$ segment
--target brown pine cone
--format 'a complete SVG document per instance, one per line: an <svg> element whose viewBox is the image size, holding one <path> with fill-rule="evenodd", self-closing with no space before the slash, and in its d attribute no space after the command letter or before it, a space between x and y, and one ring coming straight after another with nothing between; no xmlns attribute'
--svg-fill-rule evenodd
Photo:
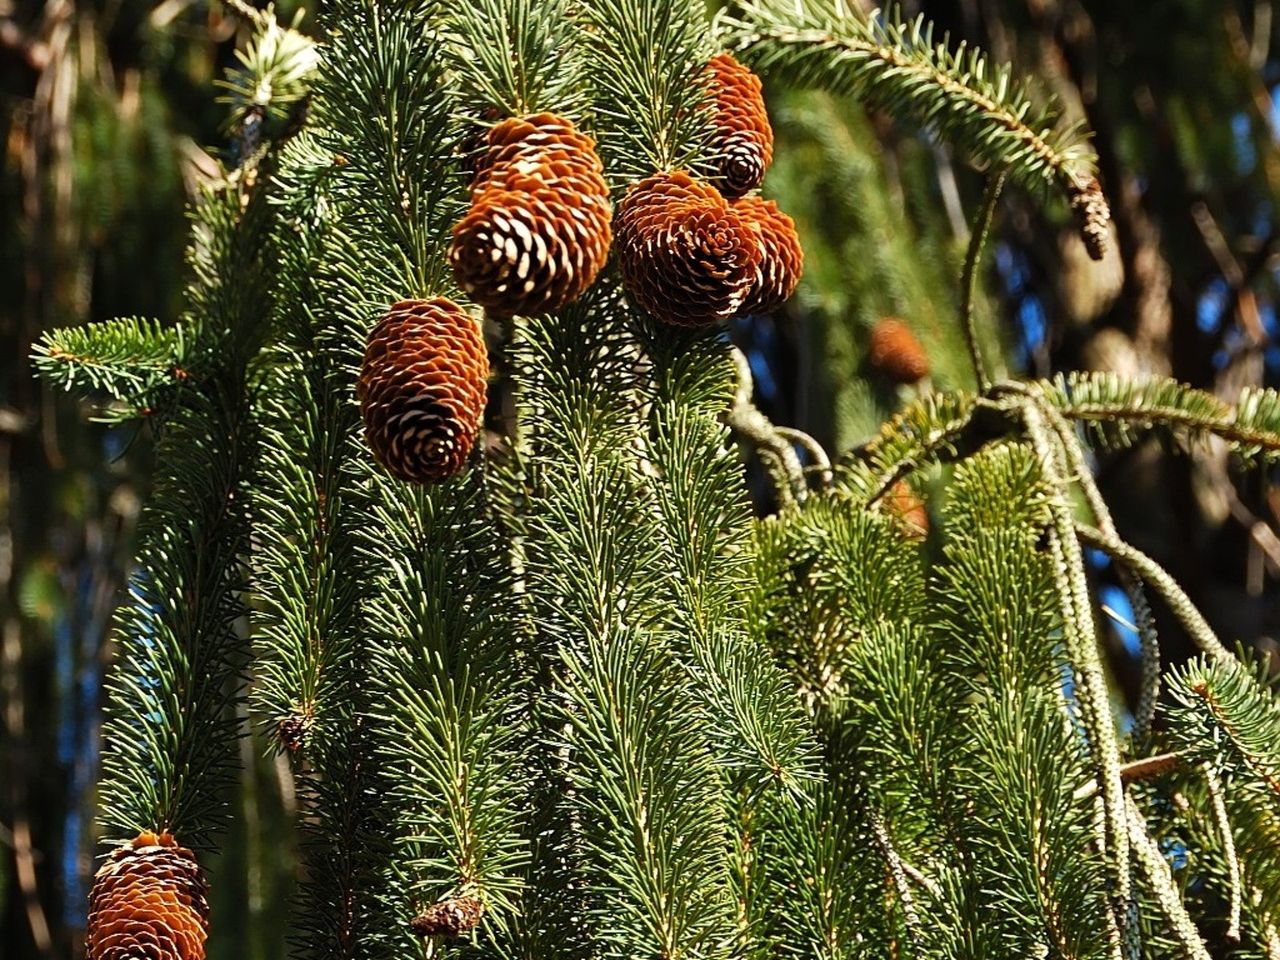
<svg viewBox="0 0 1280 960"><path fill-rule="evenodd" d="M611 206L601 164L592 138L575 130L571 122L547 113L531 117L508 119L489 130L488 149L478 160L470 210L454 228L449 257L456 279L470 297L496 315L552 313L576 299L589 287L606 261L611 240Z"/></svg>
<svg viewBox="0 0 1280 960"><path fill-rule="evenodd" d="M618 261L624 285L636 304L659 320L677 325L698 326L732 318L740 311L755 282L763 253L755 230L736 213L710 183L694 180L682 171L655 174L631 185L619 206L616 230Z"/></svg>
<svg viewBox="0 0 1280 960"><path fill-rule="evenodd" d="M890 489L884 499L887 511L903 525L904 531L909 537L923 539L929 533L929 517L925 504L905 480L899 480Z"/></svg>
<svg viewBox="0 0 1280 960"><path fill-rule="evenodd" d="M908 326L900 320L890 317L884 317L876 324L872 331L868 359L874 369L896 384L913 384L928 376L930 369L929 360L922 345Z"/></svg>
<svg viewBox="0 0 1280 960"><path fill-rule="evenodd" d="M761 81L749 68L740 63L730 53L720 53L707 64L706 73L714 100L714 138L712 142L713 158L719 177L718 185L724 197L739 198L760 185L772 160L774 139L762 95Z"/></svg>
<svg viewBox="0 0 1280 960"><path fill-rule="evenodd" d="M484 911L484 904L474 897L464 896L449 899L430 905L410 922L410 929L420 937L438 936L452 938L459 937L469 932L479 925Z"/></svg>
<svg viewBox="0 0 1280 960"><path fill-rule="evenodd" d="M144 833L115 850L96 874L90 894L86 947L86 960L204 960L209 911L207 883L192 851L180 846L171 834Z"/></svg>
<svg viewBox="0 0 1280 960"><path fill-rule="evenodd" d="M369 333L357 387L368 443L378 461L396 478L417 483L440 482L457 474L463 467L479 429L485 405L489 367L483 337L478 322L448 299L398 301Z"/></svg>
<svg viewBox="0 0 1280 960"><path fill-rule="evenodd" d="M731 206L757 233L762 252L760 267L750 292L740 310L741 314L758 314L774 312L791 297L801 277L804 257L793 220L778 208L774 201L752 196L734 200Z"/></svg>

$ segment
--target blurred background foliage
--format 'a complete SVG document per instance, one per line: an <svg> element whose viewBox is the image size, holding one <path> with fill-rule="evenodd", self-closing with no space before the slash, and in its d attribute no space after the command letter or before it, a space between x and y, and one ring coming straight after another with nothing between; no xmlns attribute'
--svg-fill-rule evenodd
<svg viewBox="0 0 1280 960"><path fill-rule="evenodd" d="M90 422L91 413L37 385L27 361L30 344L44 328L121 316L174 317L183 280L184 202L226 142L214 82L231 63L243 26L233 10L208 0L0 0L0 689L0 958L78 957L86 893L96 850L92 827L100 678L110 651L108 620L128 576L134 526L147 489L149 433ZM1016 65L1095 130L1101 177L1115 214L1115 251L1100 265L1090 262L1066 211L1007 190L983 279L984 347L1012 372L1040 375L1073 368L1165 373L1233 400L1243 385L1280 383L1276 309L1280 291L1280 15L1269 0L921 0L902 7ZM982 191L982 176L927 137L826 93L771 89L768 96L780 150L765 190L797 219L807 255L806 280L783 316L744 322L735 331L755 369L759 405L774 421L804 428L837 452L861 444L913 391L967 384L967 359L955 320L968 219ZM1158 559L1179 578L1222 635L1274 651L1280 632L1280 490L1266 476L1233 474L1224 452L1206 445L1193 461L1152 442L1100 459L1097 470L1124 538ZM290 842L294 790L287 767L247 738L236 828L223 853L250 883L216 888L214 958L276 958L285 954L282 919L295 871ZM868 363L870 333L884 317L900 318L929 352L931 374L921 385L896 386ZM1131 632L1113 621L1113 667L1121 685L1136 680ZM1171 660L1187 656L1173 627L1163 633ZM1124 617L1123 594L1103 588L1103 598Z"/></svg>

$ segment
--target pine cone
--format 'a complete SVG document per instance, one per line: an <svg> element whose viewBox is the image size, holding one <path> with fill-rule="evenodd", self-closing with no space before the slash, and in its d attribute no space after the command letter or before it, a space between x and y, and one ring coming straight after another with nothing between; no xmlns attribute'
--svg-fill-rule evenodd
<svg viewBox="0 0 1280 960"><path fill-rule="evenodd" d="M739 198L760 185L772 160L774 139L762 95L761 81L752 71L727 53L720 53L709 62L706 69L715 106L713 152L719 179L718 185L724 197Z"/></svg>
<svg viewBox="0 0 1280 960"><path fill-rule="evenodd" d="M410 922L410 929L420 937L437 936L455 938L464 935L478 926L483 915L484 907L483 903L474 897L463 896L432 904Z"/></svg>
<svg viewBox="0 0 1280 960"><path fill-rule="evenodd" d="M909 537L923 539L929 532L929 516L924 503L905 480L899 480L889 490L884 499L887 511L903 525L904 531Z"/></svg>
<svg viewBox="0 0 1280 960"><path fill-rule="evenodd" d="M369 334L357 387L369 446L380 463L396 478L417 483L440 482L461 471L479 430L486 399L488 364L483 336L477 321L448 299L398 301Z"/></svg>
<svg viewBox="0 0 1280 960"><path fill-rule="evenodd" d="M752 196L735 200L731 206L757 233L762 252L760 267L750 292L740 311L743 315L769 313L778 309L790 298L800 279L803 268L803 253L793 220L778 208L774 201Z"/></svg>
<svg viewBox="0 0 1280 960"><path fill-rule="evenodd" d="M547 113L531 117L508 119L489 130L487 151L478 159L469 212L454 228L449 258L459 285L477 302L496 315L554 312L576 299L589 287L607 259L611 239L610 222L612 212L602 166L591 138L575 130L570 122Z"/></svg>
<svg viewBox="0 0 1280 960"><path fill-rule="evenodd" d="M763 251L754 229L735 212L711 184L691 179L686 172L657 173L630 186L620 205L616 234L618 259L624 285L637 304L658 319L671 324L697 326L731 318L739 312L755 282Z"/></svg>
<svg viewBox="0 0 1280 960"><path fill-rule="evenodd" d="M913 384L929 375L930 369L929 361L924 349L915 335L901 320L886 316L877 323L872 332L869 353L869 361L872 367L893 382L899 384Z"/></svg>
<svg viewBox="0 0 1280 960"><path fill-rule="evenodd" d="M86 960L204 960L208 925L207 883L192 851L180 846L171 834L142 833L134 840L118 848L96 874L90 895L86 948Z"/></svg>

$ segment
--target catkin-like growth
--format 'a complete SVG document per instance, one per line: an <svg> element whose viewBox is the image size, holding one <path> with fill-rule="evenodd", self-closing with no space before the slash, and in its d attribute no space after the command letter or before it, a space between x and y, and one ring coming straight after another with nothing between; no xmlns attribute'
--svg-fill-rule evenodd
<svg viewBox="0 0 1280 960"><path fill-rule="evenodd" d="M370 332L357 386L367 441L378 461L396 478L417 483L441 482L457 474L463 467L479 430L484 410L489 367L483 337L478 322L455 303L443 298L398 301Z"/></svg>
<svg viewBox="0 0 1280 960"><path fill-rule="evenodd" d="M208 885L193 852L180 846L172 835L145 832L114 851L95 876L90 895L86 945L86 960L203 960L208 929Z"/></svg>
<svg viewBox="0 0 1280 960"><path fill-rule="evenodd" d="M504 120L489 130L486 149L477 157L470 209L454 228L448 257L458 282L469 296L495 315L534 314L557 311L580 296L594 280L607 259L611 238L611 205L601 163L592 138L576 130L571 122L551 114Z"/></svg>
<svg viewBox="0 0 1280 960"><path fill-rule="evenodd" d="M789 216L780 210L775 202L749 195L733 202L732 207L756 233L761 249L761 261L755 281L741 309L741 313L770 313L780 308L792 295L801 278L804 257L794 222Z"/></svg>
<svg viewBox="0 0 1280 960"><path fill-rule="evenodd" d="M630 186L620 205L616 231L618 260L624 286L636 304L662 322L687 326L699 326L729 319L739 313L755 284L763 253L756 231L738 214L712 185L679 171L654 174Z"/></svg>
<svg viewBox="0 0 1280 960"><path fill-rule="evenodd" d="M760 186L772 161L774 140L763 98L761 81L752 71L727 53L720 53L707 64L706 73L714 102L712 154L718 177L717 184L725 197L737 198Z"/></svg>
<svg viewBox="0 0 1280 960"><path fill-rule="evenodd" d="M930 369L928 357L922 345L910 328L900 320L890 317L884 317L876 324L872 331L868 356L868 361L873 369L892 382L898 384L913 384L928 376Z"/></svg>

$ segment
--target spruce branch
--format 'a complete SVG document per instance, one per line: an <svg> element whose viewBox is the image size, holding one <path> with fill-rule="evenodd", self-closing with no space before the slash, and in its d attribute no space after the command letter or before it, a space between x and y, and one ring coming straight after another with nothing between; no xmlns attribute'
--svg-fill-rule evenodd
<svg viewBox="0 0 1280 960"><path fill-rule="evenodd" d="M231 106L227 126L240 137L239 150L242 161L255 152L262 140L262 124L289 120L293 110L309 96L310 77L321 58L315 42L298 29L304 12L299 9L291 26L280 25L272 4L260 11L240 2L236 8L253 23L254 32L248 45L234 53L240 66L229 71L226 79L217 81L215 85L228 91L219 101Z"/></svg>
<svg viewBox="0 0 1280 960"><path fill-rule="evenodd" d="M348 246L336 270L366 302L368 311L410 296L433 296L451 292L443 253L450 227L461 215L463 199L448 173L459 137L446 80L447 59L439 32L433 25L439 13L432 4L390 5L361 0L343 7L342 16L334 18L316 85L317 137L336 162L329 179L332 199L343 206L341 238Z"/></svg>
<svg viewBox="0 0 1280 960"><path fill-rule="evenodd" d="M1241 872L1233 835L1233 829L1226 806L1223 787L1219 775L1212 765L1205 763L1202 767L1211 804L1214 822L1222 845L1228 877L1229 899L1227 937L1234 942L1240 941L1240 924L1242 904Z"/></svg>
<svg viewBox="0 0 1280 960"><path fill-rule="evenodd" d="M263 334L260 319L270 308L269 293L255 258L270 223L267 192L261 181L242 198L239 185L229 182L209 189L196 208L184 338L199 355L212 358L198 389L188 390L171 416L157 455L162 467L142 522L137 573L127 603L116 616L120 658L109 679L100 815L109 838L126 839L143 830L172 831L193 847L208 844L225 818L225 791L234 774L235 702L239 698L243 651L238 621L243 614L244 558L249 543L245 486L257 446L247 404L247 366Z"/></svg>
<svg viewBox="0 0 1280 960"><path fill-rule="evenodd" d="M982 404L971 393L932 393L908 407L885 423L875 438L852 457L846 457L837 469L835 489L870 505L883 498L896 483L934 459L956 454L964 435L969 431Z"/></svg>
<svg viewBox="0 0 1280 960"><path fill-rule="evenodd" d="M1120 775L1120 755L1098 643L1092 604L1082 554L1074 526L1071 506L1068 500L1065 457L1039 405L1028 402L1022 410L1027 432L1052 489L1050 550L1055 570L1055 581L1061 605L1065 646L1077 678L1076 693L1102 799L1102 847L1106 856L1115 923L1126 941L1132 939L1132 925L1129 833L1124 806L1124 790Z"/></svg>
<svg viewBox="0 0 1280 960"><path fill-rule="evenodd" d="M921 921L915 905L915 900L903 863L881 813L873 809L867 813L872 835L886 866L902 915L904 928L913 953L921 951Z"/></svg>
<svg viewBox="0 0 1280 960"><path fill-rule="evenodd" d="M713 52L710 28L702 5L681 0L588 0L580 5L586 46L590 53L593 98L602 135L601 144L608 170L625 182L654 172L695 167L703 162L703 154L710 136L709 115L705 105L710 95L700 75Z"/></svg>
<svg viewBox="0 0 1280 960"><path fill-rule="evenodd" d="M1148 889L1154 898L1169 928L1188 960L1211 960L1210 954L1183 901L1164 853L1157 842L1150 836L1145 819L1132 798L1126 798L1126 814L1129 839L1135 854L1135 859L1143 874Z"/></svg>
<svg viewBox="0 0 1280 960"><path fill-rule="evenodd" d="M1075 530L1080 539L1091 546L1101 550L1126 567L1148 584L1164 599L1195 643L1207 654L1216 659L1232 659L1231 655L1223 645L1198 609L1173 578L1157 563L1145 554L1115 537L1082 523L1075 523Z"/></svg>
<svg viewBox="0 0 1280 960"><path fill-rule="evenodd" d="M370 523L361 526L359 547L373 576L362 614L374 694L369 711L382 733L376 746L397 811L396 871L403 876L412 907L406 906L403 921L436 903L464 897L479 902L486 939L514 923L527 853L522 827L523 772L519 765L518 741L527 734L518 705L523 680L508 603L510 579L503 542L495 537L485 504L483 471L478 468L456 482L433 488L413 487L369 469L367 510Z"/></svg>
<svg viewBox="0 0 1280 960"><path fill-rule="evenodd" d="M1173 700L1169 713L1171 738L1185 753L1254 786L1263 802L1280 814L1280 705L1273 691L1264 684L1266 663L1258 665L1256 678L1248 665L1232 657L1195 660L1174 673L1170 680L1170 690Z"/></svg>
<svg viewBox="0 0 1280 960"><path fill-rule="evenodd" d="M793 445L754 404L754 380L749 361L739 348L733 346L731 353L736 373L736 385L732 402L724 414L725 421L738 437L750 443L759 454L773 483L774 492L784 504L802 500L809 494L805 472Z"/></svg>
<svg viewBox="0 0 1280 960"><path fill-rule="evenodd" d="M1008 173L1002 169L992 172L989 176L975 223L970 232L970 241L965 259L961 282L962 290L961 323L979 391L986 391L990 382L986 366L982 356L977 335L973 310L978 280L979 268L996 209Z"/></svg>
<svg viewBox="0 0 1280 960"><path fill-rule="evenodd" d="M1164 426L1189 439L1211 435L1220 437L1246 462L1268 463L1280 456L1280 395L1275 390L1251 387L1243 391L1234 409L1206 391L1194 389L1165 378L1130 379L1111 372L1093 373L1078 372L1035 384L1046 399L1070 419L1085 423L1096 442L1105 447L1127 446L1137 441L1143 431Z"/></svg>
<svg viewBox="0 0 1280 960"><path fill-rule="evenodd" d="M487 108L507 117L549 112L570 114L581 111L582 64L580 58L574 58L575 22L568 9L567 0L465 0L451 6L449 26L456 36L448 48L463 87L463 102L483 114Z"/></svg>
<svg viewBox="0 0 1280 960"><path fill-rule="evenodd" d="M119 408L105 407L99 415L104 421L113 422L146 415L166 407L178 389L192 374L187 368L188 349L182 328L140 318L124 318L80 327L66 327L46 332L33 348L33 363L38 374L48 383L87 398L103 392L120 404Z"/></svg>
<svg viewBox="0 0 1280 960"><path fill-rule="evenodd" d="M991 170L1007 168L1012 179L1029 188L1056 183L1071 198L1088 188L1095 160L1080 125L1056 125L1053 110L1035 106L1023 85L1014 82L1009 66L993 68L981 51L934 42L932 26L922 17L907 23L882 10L868 16L822 0L743 0L719 25L726 43L765 73L777 72L796 82L854 94L869 105L928 127Z"/></svg>
<svg viewBox="0 0 1280 960"><path fill-rule="evenodd" d="M1127 567L1120 567L1118 577L1129 601L1136 622L1132 625L1139 638L1141 663L1141 695L1134 712L1134 734L1139 740L1147 735L1156 710L1160 680L1160 652L1153 617L1141 579ZM1054 407L1042 402L1042 409L1058 438L1070 473L1076 480L1101 532L1118 541L1119 537L1108 506L1099 489L1086 459L1076 431Z"/></svg>

